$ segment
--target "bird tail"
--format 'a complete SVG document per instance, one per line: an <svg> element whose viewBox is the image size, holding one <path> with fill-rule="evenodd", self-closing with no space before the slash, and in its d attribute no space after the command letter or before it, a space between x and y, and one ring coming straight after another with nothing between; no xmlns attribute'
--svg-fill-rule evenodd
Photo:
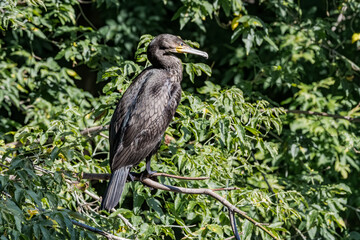
<svg viewBox="0 0 360 240"><path fill-rule="evenodd" d="M111 177L104 196L102 200L101 207L100 209L105 209L109 211L113 208L118 204L124 188L130 168L128 167L122 167L111 174Z"/></svg>

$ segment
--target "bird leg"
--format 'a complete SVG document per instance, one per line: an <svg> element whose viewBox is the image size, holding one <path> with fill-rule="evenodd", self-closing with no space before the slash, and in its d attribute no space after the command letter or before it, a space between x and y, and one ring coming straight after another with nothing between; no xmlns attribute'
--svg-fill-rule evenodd
<svg viewBox="0 0 360 240"><path fill-rule="evenodd" d="M156 171L151 171L151 157L153 156L149 155L150 156L146 157L146 168L145 172L147 173L147 176L150 176L156 173Z"/></svg>
<svg viewBox="0 0 360 240"><path fill-rule="evenodd" d="M152 157L151 153L147 158L146 156L146 167L145 171L140 174L140 181L141 181L145 178L149 178L157 182L158 182L158 180L156 176L152 177L150 176L156 173L156 171L151 171L150 163L151 159L151 155ZM152 186L151 188L150 186L150 190L153 190Z"/></svg>
<svg viewBox="0 0 360 240"><path fill-rule="evenodd" d="M128 181L130 179L131 182L134 182L136 179L136 175L135 177L133 173L129 172L128 177Z"/></svg>

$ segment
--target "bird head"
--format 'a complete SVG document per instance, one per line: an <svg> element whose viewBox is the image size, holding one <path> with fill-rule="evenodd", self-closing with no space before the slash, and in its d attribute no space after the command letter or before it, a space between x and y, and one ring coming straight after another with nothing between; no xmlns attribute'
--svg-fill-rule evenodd
<svg viewBox="0 0 360 240"><path fill-rule="evenodd" d="M170 34L162 34L157 36L153 39L149 45L148 50L148 55L152 52L159 51L164 55L168 54L177 53L185 53L197 55L201 56L207 59L208 58L208 54L206 52L195 49L191 47L178 37Z"/></svg>

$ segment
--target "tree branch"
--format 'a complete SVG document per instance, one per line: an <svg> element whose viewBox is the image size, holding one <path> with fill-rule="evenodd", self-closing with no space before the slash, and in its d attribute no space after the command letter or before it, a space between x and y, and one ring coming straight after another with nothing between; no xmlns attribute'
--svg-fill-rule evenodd
<svg viewBox="0 0 360 240"><path fill-rule="evenodd" d="M196 188L185 188L162 184L149 178L154 176L155 174L152 175L144 178L140 178L136 176L133 178L152 188L165 191L169 191L178 193L187 194L196 194L207 195L213 198L221 203L228 208L233 231L237 230L236 229L236 224L234 220L234 216L230 215L235 213L248 220L252 223L257 227L258 227L264 231L270 236L274 239L278 239L276 236L263 226L263 225L247 215L247 214L236 207L227 200L214 192L213 190L204 188L194 189ZM108 174L89 174L87 173L82 176L91 176L91 179L96 179L100 180L102 176L104 181L110 178ZM235 238L240 239L238 232L234 232Z"/></svg>
<svg viewBox="0 0 360 240"><path fill-rule="evenodd" d="M119 213L119 214L116 215L126 224L124 225L126 225L130 228L134 230L136 230L136 229L124 216ZM83 190L84 193L97 201L100 201L101 199L100 197L93 193L85 189L86 190ZM75 183L68 179L65 179L66 182L70 184L74 184ZM114 208L109 211L114 212L116 211ZM105 175L107 174L102 174ZM102 175L101 173L100 175Z"/></svg>
<svg viewBox="0 0 360 240"><path fill-rule="evenodd" d="M100 229L95 228L80 222L73 220L71 220L73 224L80 227L100 235L104 236L108 239L121 240L129 240L131 239L121 238L123 237L118 237L102 230Z"/></svg>
<svg viewBox="0 0 360 240"><path fill-rule="evenodd" d="M162 184L154 181L149 178L146 178L141 180L141 182L152 188L158 189L166 191L170 191L179 193L192 194L198 194L207 195L213 198L221 203L229 209L229 211L239 214L242 217L248 220L254 224L256 226L260 228L264 231L270 236L274 239L277 239L277 237L259 223L250 217L244 212L237 208L224 198L217 194L213 191L209 189L205 189L201 188L199 189L189 188L177 187L169 185Z"/></svg>
<svg viewBox="0 0 360 240"><path fill-rule="evenodd" d="M119 213L119 214L116 215L130 228L134 230L136 230L136 229L124 216ZM86 190L83 190L84 193L97 201L100 201L100 197L93 193L85 189ZM34 168L34 169L44 173L47 174L53 174L53 172L42 168L40 167L35 165ZM110 174L96 174L105 178L101 178L103 179L107 179L107 181L110 177ZM66 178L65 177L64 181L70 184L75 184L72 181ZM111 209L111 212L115 212L116 211L113 207L113 209ZM87 174L90 175L95 175L93 174ZM100 180L99 177L98 180Z"/></svg>
<svg viewBox="0 0 360 240"><path fill-rule="evenodd" d="M131 239L121 238L123 237L118 237L102 230L100 229L95 228L85 224L72 219L71 218L71 222L75 225L81 227L85 229L101 235L104 236L108 239L121 240L129 240ZM36 170L46 174L53 174L53 172L42 168L37 166L34 166ZM94 194L86 190L84 192L90 196L97 200L101 199L100 198ZM5 192L1 192L4 194L9 198L12 198L12 196ZM119 214L118 216L122 219L124 218L126 221L125 223L124 219L125 225L127 221L128 222L123 216ZM66 182L72 184L72 183L69 179L65 179ZM40 211L45 211L44 209L36 207ZM129 223L131 228L135 230L137 230ZM115 209L111 209L114 211L115 211Z"/></svg>
<svg viewBox="0 0 360 240"><path fill-rule="evenodd" d="M224 188L210 189L213 191L227 191L236 190L240 190L240 188L236 187L226 187L228 188Z"/></svg>
<svg viewBox="0 0 360 240"><path fill-rule="evenodd" d="M347 116L343 116L335 114L330 114L323 112L304 111L302 110L290 110L286 109L284 110L288 113L299 114L312 115L324 117L328 117L336 119L343 119L347 120L351 122L360 122L360 118L354 118Z"/></svg>
<svg viewBox="0 0 360 240"><path fill-rule="evenodd" d="M266 177L265 173L262 173L264 172L258 169L262 175L267 185L270 192L274 195L276 195L268 181ZM260 166L260 164L255 157L253 151L251 151L251 155L255 162Z"/></svg>

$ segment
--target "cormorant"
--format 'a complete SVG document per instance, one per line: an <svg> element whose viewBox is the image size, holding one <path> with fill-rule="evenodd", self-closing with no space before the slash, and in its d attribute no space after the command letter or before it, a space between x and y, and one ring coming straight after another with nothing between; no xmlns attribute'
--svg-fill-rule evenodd
<svg viewBox="0 0 360 240"><path fill-rule="evenodd" d="M157 151L160 146L163 135L174 115L181 98L182 64L180 59L173 54L179 53L187 53L199 55L208 58L208 53L189 47L183 40L173 35L167 34L161 34L154 38L150 43L147 50L148 59L153 65L145 69L139 74L125 92L120 100L112 117L109 130L111 178L101 204L101 209L105 209L109 210L115 207L118 203L122 193L128 175L131 168L139 164L142 160L146 158L146 174L152 174L150 167L151 156Z"/></svg>

